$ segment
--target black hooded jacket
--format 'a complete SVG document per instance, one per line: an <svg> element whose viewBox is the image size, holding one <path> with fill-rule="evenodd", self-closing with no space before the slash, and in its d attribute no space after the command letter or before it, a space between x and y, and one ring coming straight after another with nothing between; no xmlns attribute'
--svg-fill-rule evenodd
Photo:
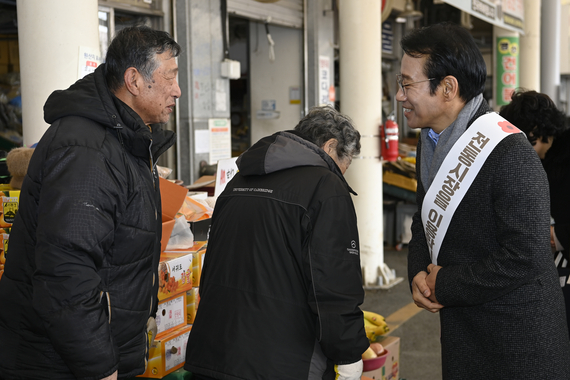
<svg viewBox="0 0 570 380"><path fill-rule="evenodd" d="M259 141L237 160L239 171L229 183L216 202L200 285L200 302L188 343L185 368L192 372L220 379L316 379L334 379L333 364L346 364L358 361L369 344L365 335L363 315L359 307L364 298L360 261L357 222L349 187L336 164L322 149L290 131L277 133ZM329 376L321 377L326 368Z"/></svg>
<svg viewBox="0 0 570 380"><path fill-rule="evenodd" d="M135 112L110 93L104 79L105 66L101 65L95 72L78 81L68 89L52 93L44 106L45 120L51 125L35 149L21 192L19 210L10 237L4 274L0 281L0 372L6 379L100 379L119 370L119 377L131 377L144 372L148 345L146 326L149 317L157 311L157 278L161 233L161 208L159 184L155 164L159 156L174 143L174 134L154 124L150 130Z"/></svg>

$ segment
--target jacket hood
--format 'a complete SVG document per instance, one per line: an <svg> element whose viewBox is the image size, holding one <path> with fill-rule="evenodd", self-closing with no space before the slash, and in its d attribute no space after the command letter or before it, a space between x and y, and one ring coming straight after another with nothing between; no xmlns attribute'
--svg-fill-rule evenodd
<svg viewBox="0 0 570 380"><path fill-rule="evenodd" d="M351 193L356 194L348 185L342 173L332 158L322 149L313 143L305 139L297 131L292 130L288 131L282 131L261 139L241 155L237 158L236 164L241 174L245 176L252 175L263 175L268 174L282 170L302 166L319 166L327 168L338 176L346 185Z"/></svg>
<svg viewBox="0 0 570 380"><path fill-rule="evenodd" d="M66 116L78 116L88 118L106 126L114 126L117 124L116 119L117 110L112 97L114 97L107 87L104 76L104 64L102 64L92 73L79 80L65 90L56 90L49 96L44 106L44 119L49 125L56 121L56 120Z"/></svg>
<svg viewBox="0 0 570 380"><path fill-rule="evenodd" d="M110 92L105 79L105 64L101 64L94 72L77 81L66 90L56 90L48 98L44 106L44 119L49 125L61 118L68 116L77 116L92 120L108 128L112 128L123 145L135 156L144 157L149 157L149 146L151 146L152 155L157 157L170 147L174 143L175 137L173 132L163 130L160 124L153 124L150 130L137 113Z"/></svg>

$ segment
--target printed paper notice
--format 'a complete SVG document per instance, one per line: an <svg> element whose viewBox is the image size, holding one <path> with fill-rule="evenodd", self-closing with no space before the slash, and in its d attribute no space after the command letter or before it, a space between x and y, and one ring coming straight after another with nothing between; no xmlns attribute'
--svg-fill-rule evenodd
<svg viewBox="0 0 570 380"><path fill-rule="evenodd" d="M238 171L236 163L237 157L231 158L218 161L217 167L216 180L215 190L214 197L218 197L222 192L225 188L227 184L233 177Z"/></svg>
<svg viewBox="0 0 570 380"><path fill-rule="evenodd" d="M209 119L210 143L210 154L209 163L212 164L216 163L220 160L224 159L231 158L231 128L230 119Z"/></svg>
<svg viewBox="0 0 570 380"><path fill-rule="evenodd" d="M102 62L100 51L96 49L80 46L79 54L78 69L78 79L82 78L86 75L92 73Z"/></svg>

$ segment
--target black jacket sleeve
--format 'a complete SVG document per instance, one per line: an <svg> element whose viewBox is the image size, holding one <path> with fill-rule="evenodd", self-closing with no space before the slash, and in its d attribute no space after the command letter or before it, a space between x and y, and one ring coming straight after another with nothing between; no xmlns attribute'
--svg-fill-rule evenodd
<svg viewBox="0 0 570 380"><path fill-rule="evenodd" d="M362 353L370 346L364 330L364 318L359 306L364 301L364 292L362 284L358 233L355 210L350 196L347 191L345 195L332 197L323 201L317 214L313 216L312 232L309 245L308 258L312 285L309 289L308 299L313 311L318 315L317 336L324 354L336 364L347 364L360 360Z"/></svg>

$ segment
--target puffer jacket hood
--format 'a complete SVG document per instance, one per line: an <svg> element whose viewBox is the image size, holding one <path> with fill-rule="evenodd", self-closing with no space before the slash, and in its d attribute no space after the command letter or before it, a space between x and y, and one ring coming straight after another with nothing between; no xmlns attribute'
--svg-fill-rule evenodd
<svg viewBox="0 0 570 380"><path fill-rule="evenodd" d="M335 161L322 149L313 143L303 138L301 134L294 130L281 131L261 139L238 158L236 164L239 170L244 176L253 175L264 175L286 169L303 166L319 166L327 168L336 174L346 185L349 191L355 195L357 195L349 186Z"/></svg>
<svg viewBox="0 0 570 380"><path fill-rule="evenodd" d="M105 84L104 76L105 64L102 64L91 74L84 77L76 82L67 89L54 91L48 98L44 106L44 119L48 124L52 124L58 119L68 116L81 116L92 120L104 125L112 127L121 122L112 117L118 112L112 100L113 96Z"/></svg>

